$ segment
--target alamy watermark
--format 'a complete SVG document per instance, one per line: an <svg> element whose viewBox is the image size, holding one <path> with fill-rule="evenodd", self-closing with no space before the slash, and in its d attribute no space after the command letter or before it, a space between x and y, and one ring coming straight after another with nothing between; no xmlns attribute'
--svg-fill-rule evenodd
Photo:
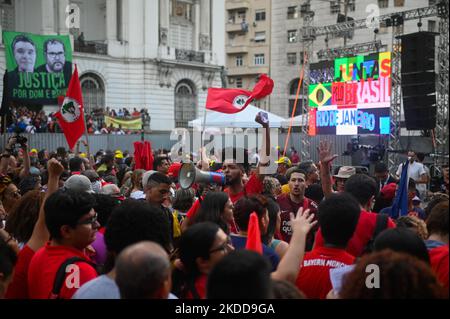
<svg viewBox="0 0 450 319"><path fill-rule="evenodd" d="M380 21L379 19L380 13L380 9L378 5L376 4L370 4L366 6L365 12L369 14L366 19L366 27L370 29L379 29L380 25Z"/></svg>
<svg viewBox="0 0 450 319"><path fill-rule="evenodd" d="M74 29L72 28L79 29L80 27L80 9L77 5L72 3L72 4L67 5L65 10L66 14L66 21L65 21L67 29Z"/></svg>
<svg viewBox="0 0 450 319"><path fill-rule="evenodd" d="M370 264L366 266L366 273L368 274L366 278L365 284L368 289L379 289L380 287L380 269L378 265L374 264Z"/></svg>
<svg viewBox="0 0 450 319"><path fill-rule="evenodd" d="M184 162L192 156L195 163L201 159L201 154L200 149L204 147L208 155L213 153L220 163L227 159L232 159L239 164L243 164L247 154L248 164L257 164L261 158L263 143L266 133L266 129L260 127L257 132L253 129L227 128L219 128L207 127L204 131L196 130L191 131L184 128L176 128L171 132L170 139L177 142L173 145L170 151L170 157L173 162ZM268 166L260 166L260 174L267 175L275 174L277 170L278 151L272 146L278 144L279 138L279 129L270 127L269 132L272 145L269 154L266 154L270 161ZM236 153L233 157L232 148L236 148ZM225 157L222 159L222 151L225 150Z"/></svg>

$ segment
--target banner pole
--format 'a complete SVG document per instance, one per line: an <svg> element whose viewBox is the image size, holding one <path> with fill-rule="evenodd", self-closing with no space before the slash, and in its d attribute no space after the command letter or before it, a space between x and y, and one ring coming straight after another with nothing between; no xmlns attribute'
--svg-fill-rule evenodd
<svg viewBox="0 0 450 319"><path fill-rule="evenodd" d="M286 137L285 142L283 153L283 157L286 156L287 149L289 140L290 139L291 131L295 114L297 106L299 96L301 87L302 85L304 74L304 65L302 65L302 70L301 68L299 83L297 89L296 96L295 100L294 105L291 116L288 131L288 133Z"/></svg>
<svg viewBox="0 0 450 319"><path fill-rule="evenodd" d="M201 136L201 148L205 147L204 146L204 138L205 132L206 120L207 112L206 107L205 107L203 120ZM203 153L201 150L200 155L200 159L202 163L203 161Z"/></svg>

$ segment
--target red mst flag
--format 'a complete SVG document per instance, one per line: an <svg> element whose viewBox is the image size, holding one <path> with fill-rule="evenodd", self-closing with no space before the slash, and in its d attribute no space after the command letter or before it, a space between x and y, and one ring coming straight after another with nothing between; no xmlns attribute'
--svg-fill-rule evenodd
<svg viewBox="0 0 450 319"><path fill-rule="evenodd" d="M245 90L239 89L209 88L206 103L206 109L218 112L230 114L237 113L243 110L246 102L251 95L251 92Z"/></svg>
<svg viewBox="0 0 450 319"><path fill-rule="evenodd" d="M253 100L257 99L255 100L261 99L271 94L274 86L274 83L272 79L265 74L262 74L259 79L259 80L254 87L250 98L249 98L244 106L244 108Z"/></svg>
<svg viewBox="0 0 450 319"><path fill-rule="evenodd" d="M60 110L55 114L58 120L58 122L63 131L70 149L73 149L76 143L85 131L85 121L84 116L82 92L78 74L77 65L69 83L69 85L65 97L61 103L62 98L58 99L60 103Z"/></svg>
<svg viewBox="0 0 450 319"><path fill-rule="evenodd" d="M214 88L209 88L206 104L206 109L218 112L230 114L241 112L243 110L255 99L260 99L272 93L274 84L273 80L263 73L255 86L252 92L240 89Z"/></svg>

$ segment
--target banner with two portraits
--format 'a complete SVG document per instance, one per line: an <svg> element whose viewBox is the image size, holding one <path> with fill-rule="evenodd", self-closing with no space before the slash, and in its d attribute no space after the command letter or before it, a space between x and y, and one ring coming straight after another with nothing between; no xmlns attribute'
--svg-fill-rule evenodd
<svg viewBox="0 0 450 319"><path fill-rule="evenodd" d="M37 35L28 33L12 32L3 32L3 38L5 47L7 72L6 79L7 89L10 101L17 101L26 103L52 105L57 103L58 96L65 95L72 73L72 49L69 36L49 35Z"/></svg>

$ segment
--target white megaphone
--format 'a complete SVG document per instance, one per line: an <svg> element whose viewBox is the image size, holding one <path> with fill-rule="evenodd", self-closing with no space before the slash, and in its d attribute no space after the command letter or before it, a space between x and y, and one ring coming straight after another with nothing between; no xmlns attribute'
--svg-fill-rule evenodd
<svg viewBox="0 0 450 319"><path fill-rule="evenodd" d="M196 168L193 163L184 163L181 167L179 174L179 181L181 188L186 189L191 187L195 183L214 183L220 185L225 185L226 182L225 175L221 173L209 172L202 171Z"/></svg>

